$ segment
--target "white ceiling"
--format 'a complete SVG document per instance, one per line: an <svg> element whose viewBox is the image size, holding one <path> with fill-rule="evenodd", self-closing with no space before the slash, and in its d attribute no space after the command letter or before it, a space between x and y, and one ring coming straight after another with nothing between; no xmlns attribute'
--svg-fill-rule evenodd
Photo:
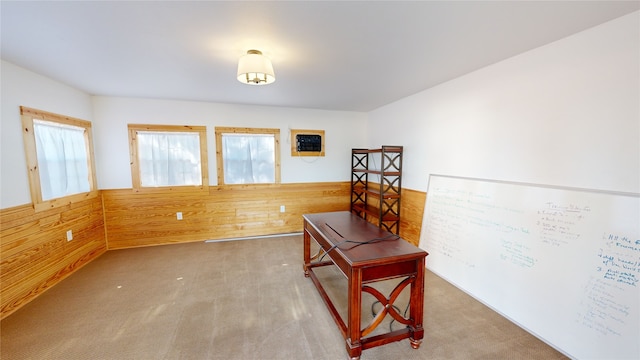
<svg viewBox="0 0 640 360"><path fill-rule="evenodd" d="M94 95L156 98L296 107L336 110L368 111L494 63L640 9L639 1L227 1L11 1L1 0L1 58ZM236 80L237 59L249 49L259 49L273 60L277 81L267 86L244 86Z"/></svg>

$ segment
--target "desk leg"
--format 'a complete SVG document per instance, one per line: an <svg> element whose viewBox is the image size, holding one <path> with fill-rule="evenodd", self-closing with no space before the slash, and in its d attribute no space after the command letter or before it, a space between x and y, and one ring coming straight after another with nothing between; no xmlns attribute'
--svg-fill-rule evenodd
<svg viewBox="0 0 640 360"><path fill-rule="evenodd" d="M361 313L362 291L362 274L360 269L352 269L348 281L348 322L346 346L347 351L351 359L354 360L360 359L362 351L361 336Z"/></svg>
<svg viewBox="0 0 640 360"><path fill-rule="evenodd" d="M424 281L425 261L424 258L418 261L415 282L411 285L410 302L410 317L413 318L413 323L411 329L410 343L412 348L417 349L420 347L424 335L424 331L422 323L423 321L424 299Z"/></svg>
<svg viewBox="0 0 640 360"><path fill-rule="evenodd" d="M305 277L309 277L309 267L311 262L310 255L310 235L305 229L303 232L303 239L304 244L303 257L304 262L303 266ZM305 222L305 226L306 228L306 224Z"/></svg>

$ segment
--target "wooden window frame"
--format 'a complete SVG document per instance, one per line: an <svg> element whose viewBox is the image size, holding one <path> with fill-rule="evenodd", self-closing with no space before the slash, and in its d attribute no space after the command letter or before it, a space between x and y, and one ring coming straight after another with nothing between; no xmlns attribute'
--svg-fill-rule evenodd
<svg viewBox="0 0 640 360"><path fill-rule="evenodd" d="M268 128L231 127L215 127L216 149L217 171L217 177L218 185L234 186L253 185L266 185L281 184L281 166L280 143L280 129ZM274 136L274 168L275 174L274 183L263 183L241 184L224 184L224 167L222 145L222 135L225 133L248 134L268 134Z"/></svg>
<svg viewBox="0 0 640 360"><path fill-rule="evenodd" d="M21 106L20 111L23 128L23 136L27 163L31 197L33 205L35 211L42 211L48 209L60 207L98 196L97 183L95 173L95 166L92 136L92 124L88 121L45 111ZM73 126L83 128L86 148L89 177L88 181L90 189L89 191L47 200L42 200L42 193L34 129L34 120L42 120L60 124Z"/></svg>
<svg viewBox="0 0 640 360"><path fill-rule="evenodd" d="M176 125L162 125L140 124L128 124L130 159L132 182L132 187L135 192L144 192L167 191L190 188L208 191L209 187L208 158L206 139L206 126ZM145 187L141 186L138 152L137 131L160 132L191 132L199 134L200 157L201 167L201 177L202 175L201 185L185 185L154 187Z"/></svg>

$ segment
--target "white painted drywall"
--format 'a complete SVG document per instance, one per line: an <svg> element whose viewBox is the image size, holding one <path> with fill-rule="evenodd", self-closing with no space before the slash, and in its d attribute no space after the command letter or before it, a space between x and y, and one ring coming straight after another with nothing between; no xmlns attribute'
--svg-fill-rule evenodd
<svg viewBox="0 0 640 360"><path fill-rule="evenodd" d="M94 126L96 135L95 147L99 189L131 188L131 178L127 127L128 123L145 124L197 125L207 127L207 136L210 184L217 185L215 143L215 126L240 127L279 128L281 144L281 183L348 181L350 176L351 147L364 147L367 123L365 113L243 105L237 105L199 102L107 97L95 97L93 101L95 116ZM325 157L297 157L291 155L289 129L325 130Z"/></svg>
<svg viewBox="0 0 640 360"><path fill-rule="evenodd" d="M369 147L384 144L405 146L403 187L426 191L429 174L438 174L640 193L640 11L631 14L498 63L372 111L369 115Z"/></svg>

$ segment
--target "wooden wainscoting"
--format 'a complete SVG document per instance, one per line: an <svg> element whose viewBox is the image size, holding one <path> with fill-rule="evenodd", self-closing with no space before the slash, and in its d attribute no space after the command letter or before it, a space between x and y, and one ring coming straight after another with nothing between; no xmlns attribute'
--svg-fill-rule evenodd
<svg viewBox="0 0 640 360"><path fill-rule="evenodd" d="M403 188L401 192L400 211L400 230L399 235L404 239L416 246L419 244L420 234L423 217L423 213L426 197L426 193L424 192ZM379 208L379 198L371 195L367 197L367 202L371 207ZM369 216L368 221L378 226L378 218ZM370 183L369 188L374 189L378 189L380 184L374 183Z"/></svg>
<svg viewBox="0 0 640 360"><path fill-rule="evenodd" d="M186 242L299 232L303 229L302 214L308 213L349 210L350 182L332 182L330 183L309 183L260 185L210 186L208 191L196 189L182 189L152 192L135 192L131 190L102 190L107 241L109 249L127 248ZM182 220L177 219L177 212L182 212ZM283 204L286 211L279 212Z"/></svg>
<svg viewBox="0 0 640 360"><path fill-rule="evenodd" d="M302 232L302 214L333 211L345 211L349 209L350 183L346 182L325 183L283 184L279 185L213 186L204 192L196 189L158 192L135 192L131 189L121 190L102 190L100 196L46 211L35 212L31 204L0 210L0 242L1 318L6 317L108 249L126 248L217 239L222 239L296 232ZM400 233L405 240L418 245L426 193L403 188ZM66 241L66 230L73 230L73 241ZM183 220L177 220L176 212L182 212ZM280 212L280 205L285 205L285 212Z"/></svg>
<svg viewBox="0 0 640 360"><path fill-rule="evenodd" d="M417 246L419 245L420 235L423 218L424 207L426 198L426 193L424 192L403 188L402 191L400 219L400 236L406 240Z"/></svg>
<svg viewBox="0 0 640 360"><path fill-rule="evenodd" d="M96 197L48 210L35 212L32 205L26 205L0 210L0 270L1 318L4 318L54 285L81 267L106 251L103 214L101 196ZM67 241L67 230L72 230L73 240Z"/></svg>

